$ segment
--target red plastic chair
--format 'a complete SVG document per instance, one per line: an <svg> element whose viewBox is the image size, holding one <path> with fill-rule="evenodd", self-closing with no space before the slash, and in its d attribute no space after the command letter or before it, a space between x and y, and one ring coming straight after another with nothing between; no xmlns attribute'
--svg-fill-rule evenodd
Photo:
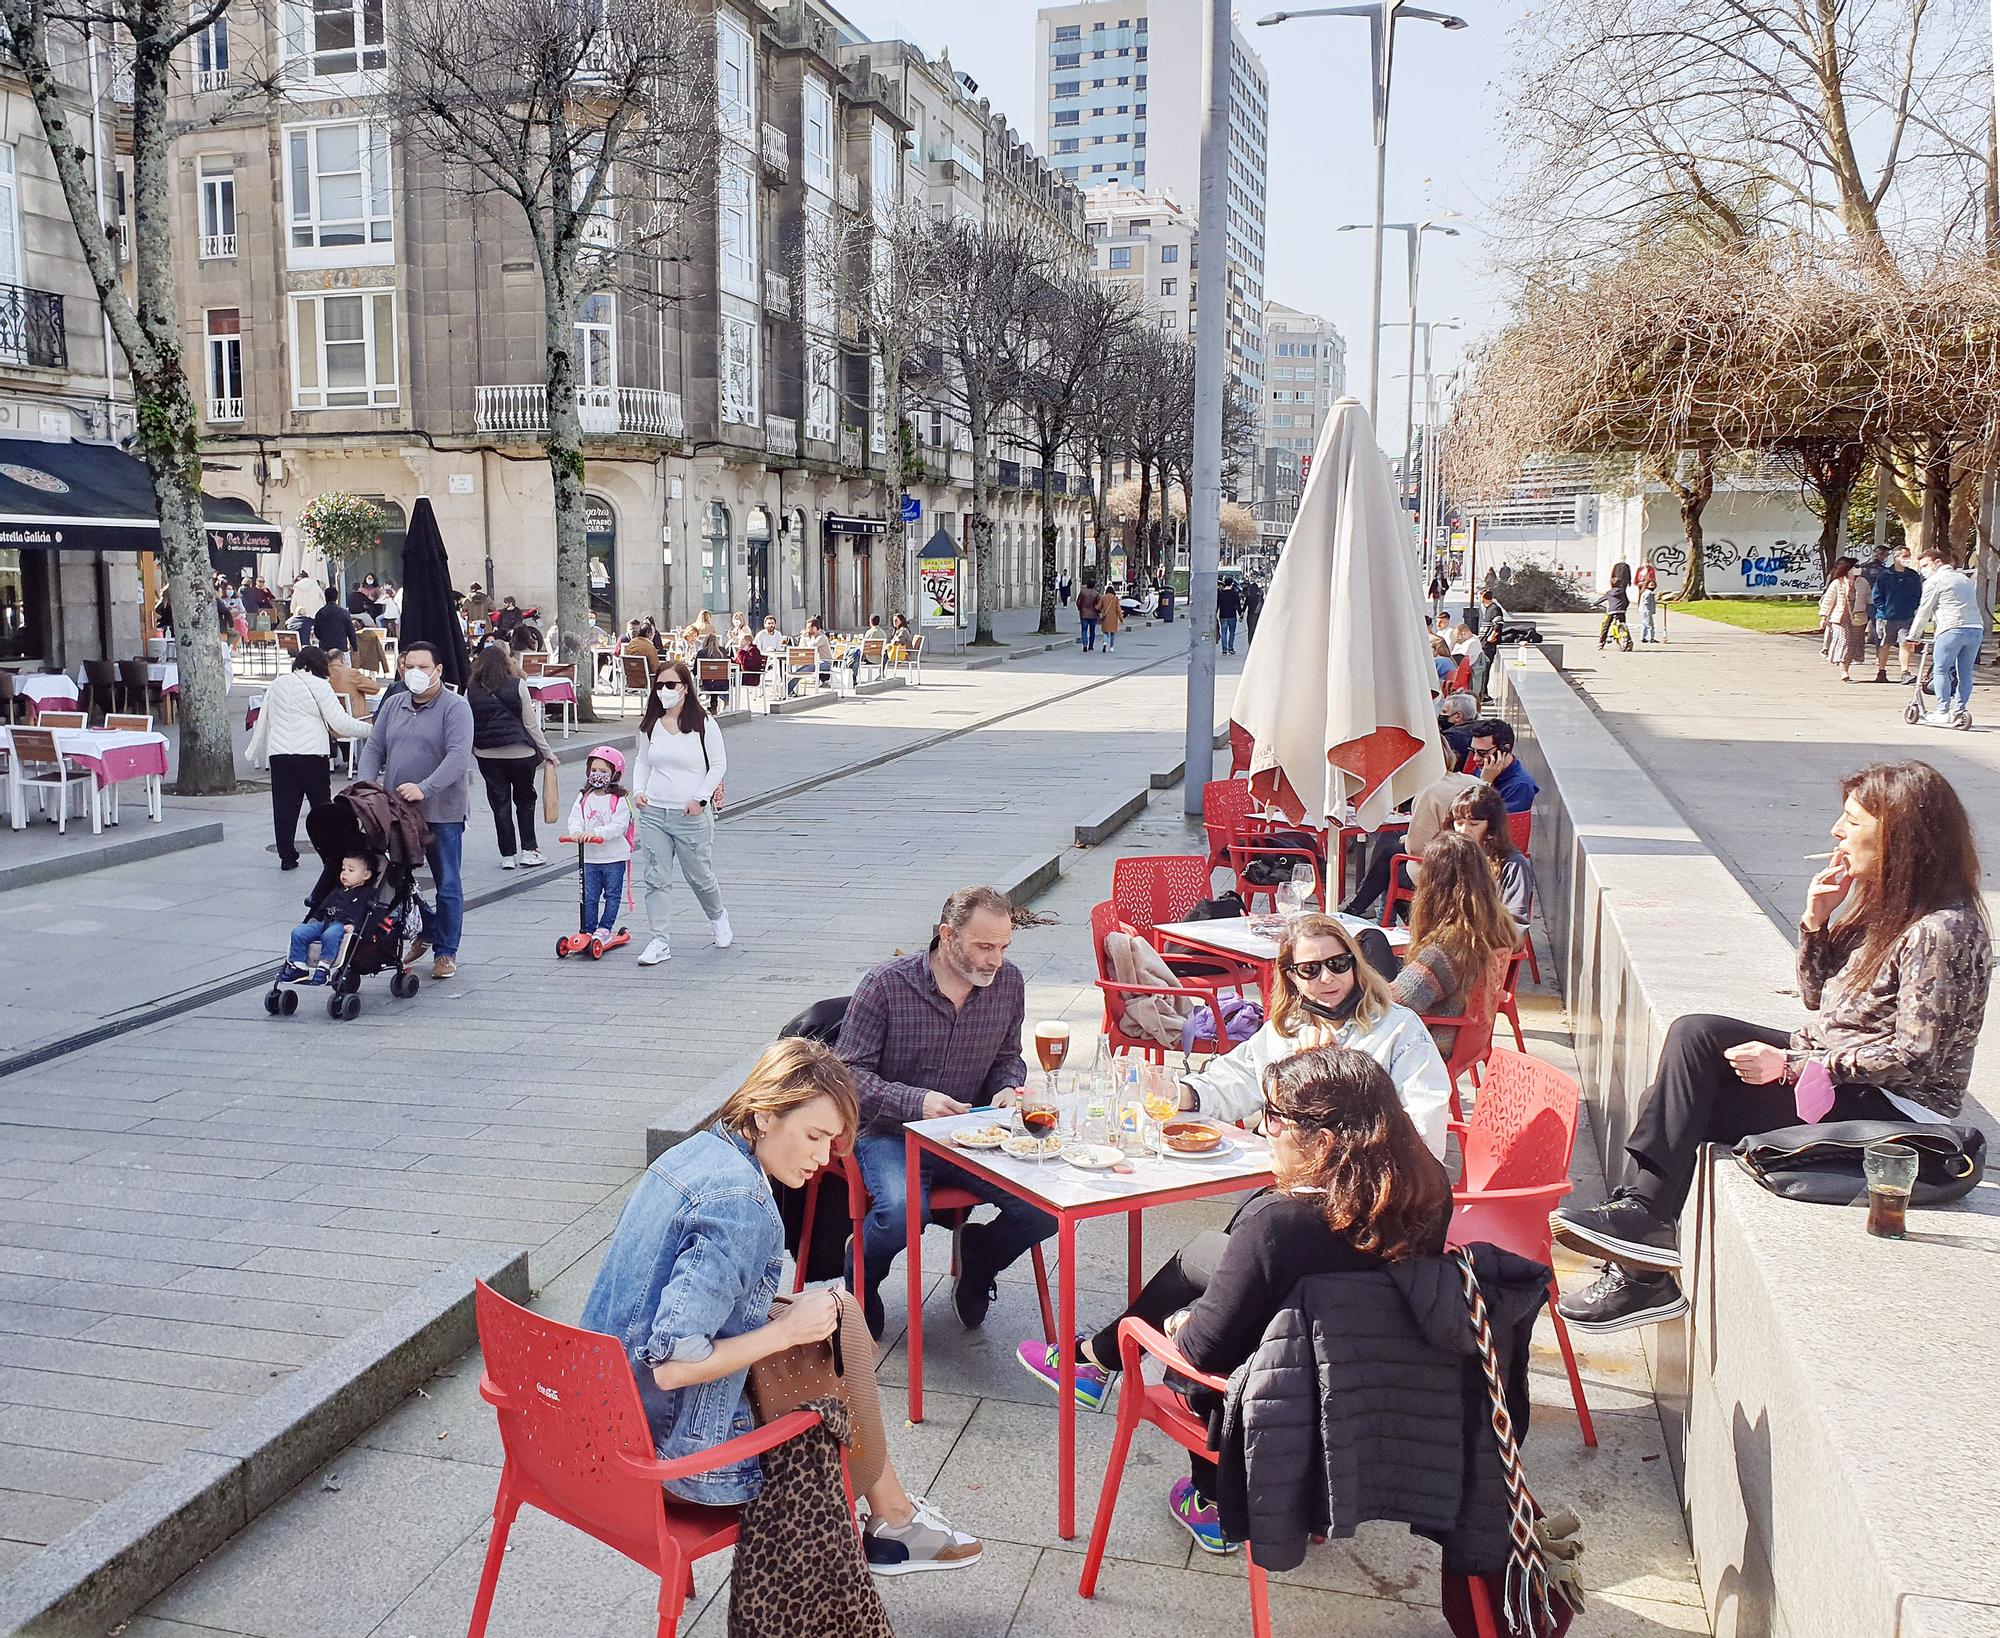
<svg viewBox="0 0 2000 1638"><path fill-rule="evenodd" d="M1223 863L1228 843L1267 830L1269 821L1253 818L1258 803L1247 781L1231 778L1210 781L1203 788L1203 822L1209 845L1210 868Z"/></svg>
<svg viewBox="0 0 2000 1638"><path fill-rule="evenodd" d="M828 1167L819 1171L807 1185L793 1290L796 1294L804 1288L820 1190L829 1175L840 1175L845 1181L856 1269L863 1268L864 1222L872 1203L859 1167L851 1155L834 1154ZM980 1200L965 1188L940 1184L931 1190L930 1207L933 1220L958 1229ZM1056 1332L1044 1253L1039 1242L1031 1250L1045 1335L1053 1344ZM956 1232L951 1273L957 1273Z"/></svg>
<svg viewBox="0 0 2000 1638"><path fill-rule="evenodd" d="M1135 1318L1125 1318L1119 1327L1122 1374L1116 1428L1080 1581L1080 1596L1090 1600L1094 1595L1132 1437L1142 1422L1152 1425L1188 1452L1217 1459L1209 1444L1206 1423L1191 1412L1171 1387L1145 1384L1141 1372L1142 1357L1149 1355L1183 1378L1218 1393L1227 1393L1226 1380L1196 1370L1165 1334ZM1254 1638L1273 1638L1267 1576L1246 1544L1245 1553ZM1482 1580L1466 1577L1463 1583L1480 1638L1499 1638L1488 1589Z"/></svg>
<svg viewBox="0 0 2000 1638"><path fill-rule="evenodd" d="M1248 732L1232 721L1229 725L1229 743L1231 754L1230 778L1235 779L1248 772L1254 751L1254 739Z"/></svg>
<svg viewBox="0 0 2000 1638"><path fill-rule="evenodd" d="M1416 855L1400 852L1393 860L1379 924L1385 927L1394 925L1396 906L1414 899L1414 886L1406 887L1401 884L1402 866L1420 862ZM1533 816L1531 811L1508 814L1510 837L1517 851L1527 854L1532 838ZM1539 970L1530 944L1528 956L1534 981L1540 983Z"/></svg>
<svg viewBox="0 0 2000 1638"><path fill-rule="evenodd" d="M1463 1015L1420 1015L1420 1020L1435 1033L1438 1027L1455 1027L1456 1033L1446 1064L1450 1085L1450 1117L1453 1122L1464 1122L1460 1088L1461 1076L1484 1097L1483 1066L1495 1050L1493 1039L1500 985L1491 975L1469 991Z"/></svg>
<svg viewBox="0 0 2000 1638"><path fill-rule="evenodd" d="M1158 925L1183 920L1195 906L1212 895L1212 867L1202 855L1127 856L1114 861L1111 896L1121 922L1159 948ZM1160 950L1176 974L1196 982L1241 989L1259 984L1260 972L1254 965L1228 961L1212 954Z"/></svg>
<svg viewBox="0 0 2000 1638"><path fill-rule="evenodd" d="M1272 843L1267 835L1254 835L1231 842L1225 850L1226 862L1233 874L1236 889L1249 909L1260 895L1275 901L1277 887L1250 882L1245 873L1252 862L1262 856L1282 861L1289 879L1289 867L1302 862L1310 866L1313 873L1312 892L1318 903L1326 904L1328 872L1324 856L1324 835L1312 827L1294 826L1320 838L1320 845L1308 851L1297 844ZM1345 831L1339 834L1338 846L1343 850L1342 873L1344 872Z"/></svg>
<svg viewBox="0 0 2000 1638"><path fill-rule="evenodd" d="M1460 657L1446 685L1445 691L1449 693L1466 691L1470 688L1473 660L1471 654Z"/></svg>
<svg viewBox="0 0 2000 1638"><path fill-rule="evenodd" d="M1447 1241L1454 1246L1487 1242L1547 1265L1554 1255L1548 1215L1573 1186L1568 1176L1577 1128L1580 1092L1577 1083L1552 1065L1510 1049L1494 1049L1480 1083L1480 1096L1469 1121L1453 1121L1463 1152L1463 1171ZM1597 1441L1568 1332L1555 1303L1560 1293L1552 1276L1549 1307L1585 1445L1594 1447Z"/></svg>
<svg viewBox="0 0 2000 1638"><path fill-rule="evenodd" d="M1138 931L1120 917L1114 903L1105 900L1092 908L1091 931L1099 986L1105 1009L1103 1029L1114 1053L1138 1053L1149 1061L1164 1064L1169 1049L1151 1037L1127 1032L1122 1025L1128 1001L1141 996L1168 997L1193 1000L1209 1006L1212 1020L1223 1017L1219 989L1233 986L1234 981L1220 978L1189 978L1177 986L1145 986L1117 982L1105 956L1105 939L1112 931ZM1192 1045L1195 1052L1221 1054L1232 1050L1236 1042L1198 1036Z"/></svg>
<svg viewBox="0 0 2000 1638"><path fill-rule="evenodd" d="M672 1638L691 1588L694 1561L734 1545L738 1534L735 1509L683 1502L664 1490L663 1483L713 1471L781 1445L818 1422L816 1413L797 1410L743 1436L686 1458L658 1460L630 1364L616 1338L550 1321L506 1299L482 1281L476 1288L476 1318L485 1364L479 1392L495 1408L505 1457L493 1511L494 1524L468 1628L468 1638L484 1638L512 1524L521 1506L529 1505L582 1531L660 1576L658 1638Z"/></svg>

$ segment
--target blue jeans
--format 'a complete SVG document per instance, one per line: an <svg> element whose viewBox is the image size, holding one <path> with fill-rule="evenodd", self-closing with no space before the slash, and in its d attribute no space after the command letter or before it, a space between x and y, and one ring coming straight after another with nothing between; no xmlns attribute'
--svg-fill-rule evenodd
<svg viewBox="0 0 2000 1638"><path fill-rule="evenodd" d="M582 929L586 932L597 930L609 934L615 931L627 868L626 862L621 860L601 863L585 862L582 867Z"/></svg>
<svg viewBox="0 0 2000 1638"><path fill-rule="evenodd" d="M1973 683L1973 666L1980 647L1982 632L1978 627L1963 627L1938 633L1935 640L1933 688L1940 712L1954 712L1969 709Z"/></svg>
<svg viewBox="0 0 2000 1638"><path fill-rule="evenodd" d="M1092 618L1082 618L1080 622L1081 629L1080 640L1086 651L1094 650L1099 628L1099 620Z"/></svg>
<svg viewBox="0 0 2000 1638"><path fill-rule="evenodd" d="M1638 602L1641 624L1640 641L1651 642L1655 640L1655 623L1657 604L1657 594L1650 590L1640 592Z"/></svg>
<svg viewBox="0 0 2000 1638"><path fill-rule="evenodd" d="M962 1188L999 1209L995 1220L966 1229L960 1241L961 1270L978 1277L1005 1269L1039 1242L1057 1233L1057 1221L1048 1213L927 1152L921 1161L922 1221L930 1222L929 1197L939 1183ZM867 1292L875 1291L906 1247L908 1193L903 1132L865 1132L857 1138L854 1153L872 1204L863 1226Z"/></svg>
<svg viewBox="0 0 2000 1638"><path fill-rule="evenodd" d="M1235 653L1237 622L1237 617L1218 617L1221 652L1228 654Z"/></svg>
<svg viewBox="0 0 2000 1638"><path fill-rule="evenodd" d="M435 914L423 917L423 935L430 943L435 955L455 958L459 950L464 910L461 870L464 821L432 823L432 843L426 848L426 857L436 885Z"/></svg>
<svg viewBox="0 0 2000 1638"><path fill-rule="evenodd" d="M313 945L317 942L321 945L320 958L330 963L338 953L347 929L345 925L337 921L307 920L295 928L290 939L289 959L299 966L311 965Z"/></svg>

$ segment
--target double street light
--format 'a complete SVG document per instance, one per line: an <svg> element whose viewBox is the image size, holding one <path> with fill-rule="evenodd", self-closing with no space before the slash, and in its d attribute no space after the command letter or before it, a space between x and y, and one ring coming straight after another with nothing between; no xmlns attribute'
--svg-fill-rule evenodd
<svg viewBox="0 0 2000 1638"><path fill-rule="evenodd" d="M1385 220L1387 136L1395 24L1404 19L1432 22L1453 31L1468 27L1463 18L1406 4L1401 0L1377 0L1372 4L1358 4L1275 12L1258 20L1258 27L1274 26L1295 18L1334 16L1365 18L1369 23L1372 78L1373 131L1376 161L1373 231L1373 256L1367 404L1371 422L1377 418Z"/></svg>
<svg viewBox="0 0 2000 1638"><path fill-rule="evenodd" d="M1404 437L1401 448L1401 457L1406 472L1414 426L1413 403L1416 372L1416 347L1422 235L1431 232L1458 237L1458 229L1443 224L1460 218L1461 213L1452 211L1417 222L1375 223L1378 233L1399 232L1405 235L1408 294L1409 356L1407 364ZM1344 224L1337 231L1357 231L1367 224Z"/></svg>

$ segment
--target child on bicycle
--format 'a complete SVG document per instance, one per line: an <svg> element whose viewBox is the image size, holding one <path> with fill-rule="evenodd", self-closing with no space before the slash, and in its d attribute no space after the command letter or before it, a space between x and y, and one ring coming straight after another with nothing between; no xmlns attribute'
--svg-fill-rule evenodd
<svg viewBox="0 0 2000 1638"><path fill-rule="evenodd" d="M621 897L636 835L635 815L621 781L626 767L622 753L609 746L598 746L588 754L585 786L570 810L565 829L567 837L583 840L583 933L598 932L608 941L615 934Z"/></svg>
<svg viewBox="0 0 2000 1638"><path fill-rule="evenodd" d="M1601 651L1616 631L1630 643L1626 617L1630 601L1631 569L1622 559L1612 566L1609 588L1596 602L1607 610L1600 628L1598 647Z"/></svg>
<svg viewBox="0 0 2000 1638"><path fill-rule="evenodd" d="M317 904L309 907L307 917L292 932L288 958L278 976L279 982L325 984L349 931L364 921L371 911L372 887L377 871L377 861L369 854L352 854L342 858L337 886ZM315 943L319 952L317 964L312 957Z"/></svg>

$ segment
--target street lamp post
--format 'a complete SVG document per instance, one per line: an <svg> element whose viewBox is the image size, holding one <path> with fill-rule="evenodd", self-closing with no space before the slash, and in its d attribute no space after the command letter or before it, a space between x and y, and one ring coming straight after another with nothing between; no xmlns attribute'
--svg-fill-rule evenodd
<svg viewBox="0 0 2000 1638"><path fill-rule="evenodd" d="M1206 223L1216 249L1209 300L1196 305L1193 491L1189 497L1190 581L1185 746L1184 812L1198 817L1214 754L1213 727L1217 648L1214 625L1220 550L1224 401L1227 385L1226 331L1228 315L1229 110L1233 29L1230 0L1208 0L1205 36L1205 93L1201 124L1198 220Z"/></svg>
<svg viewBox="0 0 2000 1638"><path fill-rule="evenodd" d="M1406 236L1406 264L1408 280L1408 324L1410 328L1409 355L1406 367L1405 426L1400 456L1405 490L1408 486L1409 455L1414 427L1414 389L1416 377L1416 336L1422 235L1429 231L1457 237L1458 229L1443 224L1460 216L1459 212L1449 212L1418 222L1381 223L1382 230L1400 232ZM1356 231L1365 224L1344 224L1337 231ZM1394 327L1395 321L1389 321L1381 327Z"/></svg>
<svg viewBox="0 0 2000 1638"><path fill-rule="evenodd" d="M1435 329L1460 329L1463 321L1457 318L1439 321L1417 321L1413 318L1408 322L1410 330L1410 351L1412 367L1406 379L1406 417L1409 413L1419 372L1425 387L1426 425L1427 431L1418 490L1417 523L1421 556L1427 559L1430 555L1429 514L1423 492L1429 489L1430 461L1427 444L1429 426L1434 414L1432 351L1432 337ZM1421 373L1415 369L1418 331L1422 331L1423 365ZM1404 472L1404 489L1409 489L1407 463ZM1385 327L1394 327L1406 321L1388 321ZM1411 440L1406 432L1406 450Z"/></svg>
<svg viewBox="0 0 2000 1638"><path fill-rule="evenodd" d="M1387 134L1395 24L1403 18L1434 22L1451 31L1467 28L1465 19L1405 4L1403 0L1378 0L1373 4L1355 4L1294 11L1278 11L1257 20L1260 27L1277 25L1293 18L1340 16L1365 18L1369 22L1372 83L1373 134L1376 160L1372 257L1372 281L1367 404L1371 422L1377 420L1385 215Z"/></svg>

